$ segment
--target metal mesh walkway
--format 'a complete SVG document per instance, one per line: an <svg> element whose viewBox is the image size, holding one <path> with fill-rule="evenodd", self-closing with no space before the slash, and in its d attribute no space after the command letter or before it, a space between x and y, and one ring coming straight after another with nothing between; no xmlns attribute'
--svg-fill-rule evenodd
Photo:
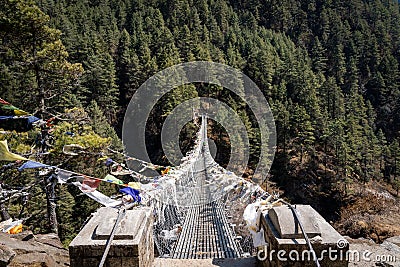
<svg viewBox="0 0 400 267"><path fill-rule="evenodd" d="M233 233L226 219L222 205L216 201L211 203L194 207L189 210L183 226L183 230L181 234L173 254L173 258L186 259L222 258L236 258L240 257L240 251L236 242L235 242Z"/></svg>
<svg viewBox="0 0 400 267"><path fill-rule="evenodd" d="M194 204L188 208L180 236L172 254L172 258L185 259L225 258L237 258L241 256L239 244L235 240L235 235L227 220L223 204L220 200L214 200L215 198L210 191L210 187L206 186L206 182L209 178L207 167L215 163L209 151L206 130L206 120L203 116L202 123L201 151L194 165L197 168L191 173L196 185L196 189L193 194L191 199L187 200Z"/></svg>

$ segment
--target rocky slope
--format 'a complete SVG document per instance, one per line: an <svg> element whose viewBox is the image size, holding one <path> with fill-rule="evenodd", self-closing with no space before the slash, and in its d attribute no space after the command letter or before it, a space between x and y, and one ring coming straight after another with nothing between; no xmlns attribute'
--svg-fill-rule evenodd
<svg viewBox="0 0 400 267"><path fill-rule="evenodd" d="M350 256L349 267L354 267L358 266L367 267L374 267L378 266L385 267L400 267L400 236L397 236L386 239L382 244L377 244L371 240L362 238L358 239L352 239L346 236L346 238L350 245L349 249L354 252L357 252L357 254L351 254L357 256L353 257Z"/></svg>
<svg viewBox="0 0 400 267"><path fill-rule="evenodd" d="M69 266L69 261L68 250L63 247L58 237L54 234L38 235L34 235L29 231L25 231L15 235L11 235L4 233L0 233L0 267L10 266L11 267L46 267Z"/></svg>

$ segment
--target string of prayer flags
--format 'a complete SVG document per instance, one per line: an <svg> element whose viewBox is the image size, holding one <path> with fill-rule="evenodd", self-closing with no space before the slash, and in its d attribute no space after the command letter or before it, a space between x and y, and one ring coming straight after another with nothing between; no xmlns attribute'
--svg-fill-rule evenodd
<svg viewBox="0 0 400 267"><path fill-rule="evenodd" d="M31 130L34 124L35 125L42 120L34 116L0 116L0 128L10 131L25 132Z"/></svg>
<svg viewBox="0 0 400 267"><path fill-rule="evenodd" d="M2 140L4 141L0 141L0 160L9 161L25 160L29 160L28 159L19 155L10 152L8 147L7 140Z"/></svg>
<svg viewBox="0 0 400 267"><path fill-rule="evenodd" d="M32 129L33 124L37 123L41 121L40 119L36 117L31 115L27 112L16 107L12 105L8 102L0 98L0 128L3 128L5 130L14 130L23 132Z"/></svg>
<svg viewBox="0 0 400 267"><path fill-rule="evenodd" d="M18 168L18 172L19 170L20 172L24 170L25 169L43 168L47 168L52 167L52 166L40 163L41 162L30 161L30 160L26 162Z"/></svg>
<svg viewBox="0 0 400 267"><path fill-rule="evenodd" d="M28 113L22 110L21 110L14 106L10 104L6 105L2 105L1 107L3 115L4 114L8 114L18 116L28 115Z"/></svg>
<svg viewBox="0 0 400 267"><path fill-rule="evenodd" d="M127 198L129 202L135 201L136 202L140 202L141 198L139 194L139 190L142 185L138 182L131 182L126 184L121 180L110 174L107 174L103 179L97 178L74 172L58 168L58 167L45 164L38 162L32 161L28 161L18 168L21 172L25 169L34 168L55 168L55 176L60 184L70 183L76 186L85 194L96 201L103 205L113 207L121 204L123 202L114 200L96 190L101 182L106 182L126 187L119 191L126 194L125 198ZM124 166L120 164L117 164L117 174L125 173L130 174L132 173L128 170L124 169ZM78 178L77 180L71 181L72 178ZM6 142L3 142L3 145L6 145ZM4 149L2 150L9 151Z"/></svg>
<svg viewBox="0 0 400 267"><path fill-rule="evenodd" d="M28 115L30 114L12 105L8 102L0 98L0 115L3 115L8 116L6 115L22 116Z"/></svg>

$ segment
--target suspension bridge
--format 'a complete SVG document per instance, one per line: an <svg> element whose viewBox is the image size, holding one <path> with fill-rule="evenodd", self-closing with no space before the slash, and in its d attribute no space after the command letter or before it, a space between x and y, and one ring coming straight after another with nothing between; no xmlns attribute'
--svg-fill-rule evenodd
<svg viewBox="0 0 400 267"><path fill-rule="evenodd" d="M271 203L272 197L258 186L228 171L216 163L210 152L207 135L207 118L202 116L200 129L197 135L194 147L183 159L181 164L158 180L157 189L149 190L153 186L144 184L142 201L145 207L130 210L125 206L119 208L118 212L112 208L101 208L85 226L70 245L71 266L127 266L181 266L194 265L190 260L197 260L198 266L215 266L214 262L221 260L228 264L223 266L254 266L255 262L250 261L243 263L242 260L254 260L254 246L262 246L260 242L268 242L272 249L277 249L315 252L308 235L318 238L317 253L324 249L335 246L338 239L342 238L317 212L307 205L300 205L296 208L280 198ZM318 258L302 261L303 266L320 266ZM250 207L252 219L244 221L243 209ZM277 266L292 266L293 262L283 265L275 257L268 260ZM347 260L340 260L328 266L346 267ZM154 250L159 258L154 261ZM322 262L329 262L328 258Z"/></svg>

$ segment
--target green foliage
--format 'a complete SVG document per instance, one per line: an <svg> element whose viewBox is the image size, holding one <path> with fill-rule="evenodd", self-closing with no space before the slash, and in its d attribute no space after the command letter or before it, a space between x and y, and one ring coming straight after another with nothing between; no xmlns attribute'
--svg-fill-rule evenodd
<svg viewBox="0 0 400 267"><path fill-rule="evenodd" d="M34 110L40 114L47 111L57 110L60 105L62 106L61 99L77 86L77 82L80 77L83 70L81 64L77 63L73 64L67 61L68 53L65 48L60 39L61 32L48 26L49 22L49 17L35 5L33 1L17 0L18 1L7 0L1 5L0 12L0 32L1 38L0 47L2 72L6 75L1 75L0 82L1 94L7 96L10 101L19 100L27 106L26 110Z"/></svg>
<svg viewBox="0 0 400 267"><path fill-rule="evenodd" d="M75 144L79 145L89 150L94 151L98 151L111 144L111 137L102 137L92 130L92 126L83 123L79 124L67 122L60 122L57 126L53 134L55 141L53 147L51 151L61 153L64 145ZM78 115L73 117L74 121L78 121L84 119L87 115L83 109L75 108L74 109L65 111L68 113ZM66 132L70 132L74 134L73 136L67 135Z"/></svg>
<svg viewBox="0 0 400 267"><path fill-rule="evenodd" d="M90 124L94 132L95 132L104 138L111 139L111 145L113 149L120 150L123 148L121 140L118 137L114 129L111 127L103 113L95 101L93 100L88 107L88 111L87 112L89 115L91 119L91 123Z"/></svg>

